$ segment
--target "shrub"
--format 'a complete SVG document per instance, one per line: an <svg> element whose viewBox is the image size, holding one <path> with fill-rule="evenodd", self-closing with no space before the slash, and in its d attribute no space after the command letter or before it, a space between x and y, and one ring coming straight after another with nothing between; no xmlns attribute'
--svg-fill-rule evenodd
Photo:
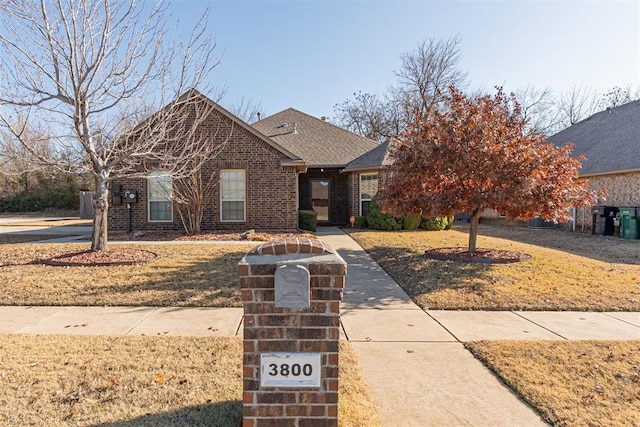
<svg viewBox="0 0 640 427"><path fill-rule="evenodd" d="M364 228L368 227L368 224L367 217L361 216L356 216L355 219L354 226L358 227L359 228Z"/></svg>
<svg viewBox="0 0 640 427"><path fill-rule="evenodd" d="M47 207L44 198L40 194L26 193L21 193L7 198L2 201L2 210L8 212L30 212L43 210Z"/></svg>
<svg viewBox="0 0 640 427"><path fill-rule="evenodd" d="M420 225L421 223L421 219L422 219L420 214L410 214L412 215L408 215L403 218L403 223L402 225L404 229L409 230L413 230L417 229Z"/></svg>
<svg viewBox="0 0 640 427"><path fill-rule="evenodd" d="M451 229L453 225L455 220L455 216L453 215L451 215L445 218L448 219L448 222L444 229L446 230L450 230Z"/></svg>
<svg viewBox="0 0 640 427"><path fill-rule="evenodd" d="M420 228L431 231L438 231L448 229L450 229L453 223L451 217L433 217L435 218L424 219L426 218L421 219Z"/></svg>
<svg viewBox="0 0 640 427"><path fill-rule="evenodd" d="M383 214L380 207L374 202L372 202L369 214L367 217L367 221L369 228L380 230L392 231L393 230L400 230L402 227L402 219L395 218L395 217L389 214Z"/></svg>
<svg viewBox="0 0 640 427"><path fill-rule="evenodd" d="M298 210L298 228L302 230L310 231L315 232L317 229L317 212L310 210Z"/></svg>
<svg viewBox="0 0 640 427"><path fill-rule="evenodd" d="M252 233L248 235L247 234L246 240L253 241L269 241L269 238L264 234Z"/></svg>

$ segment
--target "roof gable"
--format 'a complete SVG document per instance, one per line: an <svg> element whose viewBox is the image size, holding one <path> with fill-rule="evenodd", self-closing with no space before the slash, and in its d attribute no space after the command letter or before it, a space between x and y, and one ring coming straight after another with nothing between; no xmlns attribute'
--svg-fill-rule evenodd
<svg viewBox="0 0 640 427"><path fill-rule="evenodd" d="M582 163L581 175L612 173L616 172L640 170L640 101L634 101L629 103L597 113L548 138L551 143L562 145L571 141L574 145L574 155L584 154L587 160Z"/></svg>
<svg viewBox="0 0 640 427"><path fill-rule="evenodd" d="M344 167L350 162L378 146L377 142L363 137L338 127L330 123L301 112L292 108L287 109L252 124L255 129L265 135L290 152L302 159L311 167Z"/></svg>
<svg viewBox="0 0 640 427"><path fill-rule="evenodd" d="M352 161L347 166L344 170L345 172L360 171L375 169L379 169L385 166L389 166L391 162L388 149L389 149L389 140L387 140L373 149Z"/></svg>
<svg viewBox="0 0 640 427"><path fill-rule="evenodd" d="M296 155L269 138L206 96L194 88L191 88L180 96L174 101L167 104L137 125L136 128L142 128L148 121L157 119L162 117L163 112L167 112L176 105L185 105L192 108L197 102L205 103L215 112L221 115L232 123L233 126L237 126L264 143L283 155L280 162L284 166L304 167L305 165L301 158Z"/></svg>

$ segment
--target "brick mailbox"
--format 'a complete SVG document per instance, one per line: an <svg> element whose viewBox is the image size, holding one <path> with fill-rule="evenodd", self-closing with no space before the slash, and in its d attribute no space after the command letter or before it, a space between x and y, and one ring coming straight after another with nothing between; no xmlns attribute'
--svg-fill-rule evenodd
<svg viewBox="0 0 640 427"><path fill-rule="evenodd" d="M346 263L332 248L315 239L303 238L290 238L262 244L248 253L237 265L244 306L243 413L243 427L274 426L338 426L339 307L346 271Z"/></svg>

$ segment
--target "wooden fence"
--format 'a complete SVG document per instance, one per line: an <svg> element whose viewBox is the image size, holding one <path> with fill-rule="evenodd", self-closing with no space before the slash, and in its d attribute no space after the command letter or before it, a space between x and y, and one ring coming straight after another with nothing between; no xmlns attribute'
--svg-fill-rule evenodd
<svg viewBox="0 0 640 427"><path fill-rule="evenodd" d="M94 192L86 191L80 191L80 205L79 209L80 213L80 219L93 219L93 212L92 199L94 195Z"/></svg>

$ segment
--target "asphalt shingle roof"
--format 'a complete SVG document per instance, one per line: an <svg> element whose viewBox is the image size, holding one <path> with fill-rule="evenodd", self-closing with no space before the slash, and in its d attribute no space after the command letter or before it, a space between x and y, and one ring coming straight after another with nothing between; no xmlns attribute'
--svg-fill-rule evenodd
<svg viewBox="0 0 640 427"><path fill-rule="evenodd" d="M584 154L588 160L583 162L581 174L596 174L620 171L640 170L640 101L635 101L600 112L548 138L550 142L560 145L571 141L574 145L574 155Z"/></svg>
<svg viewBox="0 0 640 427"><path fill-rule="evenodd" d="M320 119L311 116L294 109L290 108L251 124L254 128L274 141L287 150L305 161L309 167L344 167L350 162L378 146L377 142L360 136Z"/></svg>
<svg viewBox="0 0 640 427"><path fill-rule="evenodd" d="M387 166L391 164L388 153L389 141L387 140L368 152L359 157L348 164L344 171L358 171L363 170L378 169L384 166Z"/></svg>

